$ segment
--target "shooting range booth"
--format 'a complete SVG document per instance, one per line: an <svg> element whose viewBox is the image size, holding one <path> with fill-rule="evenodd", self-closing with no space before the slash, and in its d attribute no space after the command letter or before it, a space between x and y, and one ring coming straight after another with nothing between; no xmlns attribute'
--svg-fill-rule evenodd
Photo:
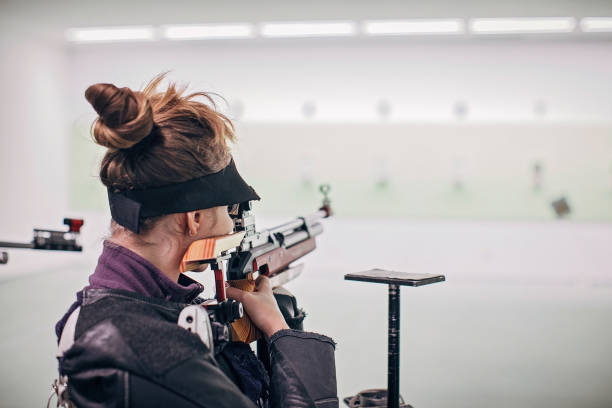
<svg viewBox="0 0 612 408"><path fill-rule="evenodd" d="M410 407L410 405L404 404L399 392L400 365L400 286L407 286L418 287L445 281L445 275L425 274L419 274L390 271L379 269L374 269L345 275L345 280L384 284L388 285L388 373L388 390L368 390L354 396L345 398L344 402L351 407L383 407L385 402L388 408Z"/></svg>

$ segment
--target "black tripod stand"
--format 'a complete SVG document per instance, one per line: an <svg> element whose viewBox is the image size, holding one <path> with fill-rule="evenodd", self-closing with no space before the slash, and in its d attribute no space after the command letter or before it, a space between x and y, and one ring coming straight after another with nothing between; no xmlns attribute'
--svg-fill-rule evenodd
<svg viewBox="0 0 612 408"><path fill-rule="evenodd" d="M389 271L378 269L345 275L345 280L349 280L388 284L389 288L388 342L388 390L369 390L352 397L345 399L347 405L351 406L400 408L399 379L400 345L400 286L411 286L416 287L444 281L445 275L421 274L415 274Z"/></svg>

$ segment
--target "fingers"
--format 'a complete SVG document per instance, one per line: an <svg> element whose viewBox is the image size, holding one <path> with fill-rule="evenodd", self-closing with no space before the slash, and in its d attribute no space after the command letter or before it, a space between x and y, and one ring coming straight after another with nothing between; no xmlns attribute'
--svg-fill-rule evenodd
<svg viewBox="0 0 612 408"><path fill-rule="evenodd" d="M245 292L239 289L232 287L227 287L226 289L226 293L227 297L240 302L243 302L244 297L247 292Z"/></svg>
<svg viewBox="0 0 612 408"><path fill-rule="evenodd" d="M231 287L226 287L226 293L227 297L240 302L244 303L245 297L254 295L257 296L254 292L248 292L237 288ZM272 291L270 281L268 277L262 275L257 278L255 282L255 292L261 292L263 293Z"/></svg>
<svg viewBox="0 0 612 408"><path fill-rule="evenodd" d="M271 290L271 286L270 281L268 277L263 275L260 275L256 280L255 282L257 291L264 291Z"/></svg>

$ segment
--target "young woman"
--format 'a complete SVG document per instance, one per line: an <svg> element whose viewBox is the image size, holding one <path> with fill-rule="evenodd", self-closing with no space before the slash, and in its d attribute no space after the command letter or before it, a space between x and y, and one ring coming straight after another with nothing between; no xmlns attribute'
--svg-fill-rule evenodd
<svg viewBox="0 0 612 408"><path fill-rule="evenodd" d="M164 76L158 76L141 93L107 84L94 84L87 89L85 96L99 115L91 128L95 141L108 149L101 163L100 179L107 188L112 218L110 239L106 240L95 271L89 278L89 286L77 294L77 300L55 327L59 339L60 395L78 407L337 407L334 355L334 342L326 336L290 329L281 312L266 277L258 279L255 292L244 292L235 288L227 288L228 297L240 301L251 320L267 338L270 355L270 367L267 371L245 343L230 343L219 352L211 353L199 337L176 324L182 308L197 302L202 286L179 272L180 262L189 245L196 240L232 233L233 225L227 206L259 198L255 192L238 174L228 148L228 141L234 141L233 125L225 116L215 111L213 102L206 93L185 94L172 83L163 93L155 91ZM197 101L198 97L208 100L210 105Z"/></svg>

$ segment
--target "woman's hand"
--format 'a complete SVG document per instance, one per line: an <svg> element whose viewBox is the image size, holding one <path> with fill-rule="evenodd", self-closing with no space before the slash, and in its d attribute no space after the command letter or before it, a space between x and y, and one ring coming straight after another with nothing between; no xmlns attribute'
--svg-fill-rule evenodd
<svg viewBox="0 0 612 408"><path fill-rule="evenodd" d="M228 297L242 303L245 310L251 320L264 335L268 338L278 331L289 328L282 314L279 309L273 294L269 279L265 276L260 276L255 282L256 287L254 292L249 292L231 287L226 287L226 293Z"/></svg>

